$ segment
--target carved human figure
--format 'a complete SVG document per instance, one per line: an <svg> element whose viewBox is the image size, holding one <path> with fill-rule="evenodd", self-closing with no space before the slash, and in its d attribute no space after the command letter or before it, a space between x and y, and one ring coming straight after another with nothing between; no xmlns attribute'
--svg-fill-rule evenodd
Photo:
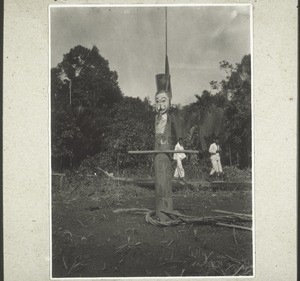
<svg viewBox="0 0 300 281"><path fill-rule="evenodd" d="M162 115L168 111L170 107L170 98L169 93L165 91L161 91L156 94L155 101L155 105L157 113Z"/></svg>
<svg viewBox="0 0 300 281"><path fill-rule="evenodd" d="M166 91L161 91L156 94L155 99L155 105L157 114L156 116L155 123L156 143L155 145L157 149L169 149L170 141L170 120L168 120L168 109L169 111L171 101L170 100L170 94Z"/></svg>
<svg viewBox="0 0 300 281"><path fill-rule="evenodd" d="M168 87L170 77L163 75L156 75L157 88L157 92L155 96L155 107L157 113L155 119L155 149L163 151L172 149L171 138L171 120L168 112L170 108L171 100L171 93ZM173 211L172 190L172 171L170 155L166 153L157 153L155 157L156 192L156 214L162 222L168 220L168 217L162 211Z"/></svg>

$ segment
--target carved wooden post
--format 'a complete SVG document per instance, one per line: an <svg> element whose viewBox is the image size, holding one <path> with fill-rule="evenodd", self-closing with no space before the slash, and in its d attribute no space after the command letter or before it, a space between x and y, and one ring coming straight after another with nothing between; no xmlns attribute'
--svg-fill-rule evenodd
<svg viewBox="0 0 300 281"><path fill-rule="evenodd" d="M155 120L155 150L169 150L173 149L171 142L171 121L168 115L168 111L171 103L171 93L168 89L170 88L170 76L165 74L156 74L157 92L155 98L155 105L157 114ZM161 211L173 211L172 186L172 167L170 155L166 153L157 153L155 156L155 181L156 203L156 214L160 219L161 221L165 221L169 218Z"/></svg>
<svg viewBox="0 0 300 281"><path fill-rule="evenodd" d="M129 153L136 154L155 153L155 184L156 206L156 214L160 219L161 221L165 221L170 218L160 211L173 211L172 186L173 173L172 168L172 162L171 158L173 154L179 152L173 150L174 148L172 143L171 126L171 119L168 113L171 103L172 94L167 51L167 6L165 10L166 45L165 72L164 74L156 74L156 80L157 92L155 96L155 105L157 114L155 118L155 151L129 151ZM198 153L198 151L180 151L187 153Z"/></svg>

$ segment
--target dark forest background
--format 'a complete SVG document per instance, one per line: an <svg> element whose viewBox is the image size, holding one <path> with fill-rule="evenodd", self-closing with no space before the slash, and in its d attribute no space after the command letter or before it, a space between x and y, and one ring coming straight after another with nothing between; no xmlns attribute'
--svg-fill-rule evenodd
<svg viewBox="0 0 300 281"><path fill-rule="evenodd" d="M63 56L63 60L56 67L51 69L51 130L52 170L58 172L69 170L77 170L93 172L97 166L109 171L137 170L142 168L146 170L151 169L153 162L152 156L130 156L127 152L131 150L152 150L154 146L154 120L155 112L154 107L149 98L142 99L125 96L119 86L117 72L110 70L108 60L102 57L97 47L89 49L79 45L73 48ZM222 149L222 161L224 165L237 167L243 169L251 167L252 152L251 147L251 59L250 55L245 55L239 63L234 65L226 61L220 62L220 71L226 72L226 78L221 81L210 81L210 88L196 95L193 103L184 106L172 105L171 112L178 118L184 129L184 149L192 149L200 151L199 155L189 156L189 161L195 165L207 165L209 157L208 148L214 136L219 136Z"/></svg>

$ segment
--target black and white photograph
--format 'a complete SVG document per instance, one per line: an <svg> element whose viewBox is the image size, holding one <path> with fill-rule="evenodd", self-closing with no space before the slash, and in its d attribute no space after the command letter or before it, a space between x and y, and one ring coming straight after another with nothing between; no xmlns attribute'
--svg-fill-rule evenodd
<svg viewBox="0 0 300 281"><path fill-rule="evenodd" d="M296 0L248 0L186 1L48 0L6 0L3 4L3 179L3 263L0 280L10 281L85 280L201 280L298 281L297 258L298 163L298 61L298 4Z"/></svg>
<svg viewBox="0 0 300 281"><path fill-rule="evenodd" d="M52 278L159 277L255 276L255 247L254 192L253 178L254 170L253 151L252 6L248 4L224 5L51 5L49 9L50 68L49 72L50 86L51 182L50 269Z"/></svg>

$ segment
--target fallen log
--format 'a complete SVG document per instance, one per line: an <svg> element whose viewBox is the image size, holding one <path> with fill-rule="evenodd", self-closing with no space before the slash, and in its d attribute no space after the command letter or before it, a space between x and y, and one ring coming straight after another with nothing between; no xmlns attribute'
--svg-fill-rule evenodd
<svg viewBox="0 0 300 281"><path fill-rule="evenodd" d="M133 183L141 187L149 188L154 189L155 187L155 180L154 178L144 179L136 179L120 177L116 177L112 174L114 173L109 173L106 171L98 167L97 168L97 169L104 173L107 177L114 181L116 181L126 183ZM184 181L174 179L172 182L173 189L174 188L176 188L185 186L189 183L182 182Z"/></svg>
<svg viewBox="0 0 300 281"><path fill-rule="evenodd" d="M220 182L216 182L194 181L190 181L186 182L176 179L172 179L172 186L173 190L185 188L204 190L213 190L211 191L222 190L230 191L235 190L252 190L252 182L228 182L224 181ZM110 173L98 167L96 168L109 178L114 181L125 183L131 183L141 187L155 189L155 179L153 178L144 179L138 178L132 179L134 178L116 177L112 174L114 173Z"/></svg>

